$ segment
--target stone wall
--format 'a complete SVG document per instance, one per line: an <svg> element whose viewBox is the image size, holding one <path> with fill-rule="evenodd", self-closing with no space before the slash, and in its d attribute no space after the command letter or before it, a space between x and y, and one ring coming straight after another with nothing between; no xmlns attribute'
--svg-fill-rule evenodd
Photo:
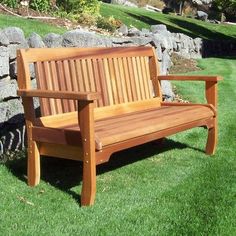
<svg viewBox="0 0 236 236"><path fill-rule="evenodd" d="M0 154L6 153L10 150L22 149L26 144L23 110L21 100L16 94L17 86L17 81L16 50L20 48L57 47L110 47L129 46L150 45L155 47L160 65L161 74L167 74L172 63L170 57L173 51L187 58L201 58L202 39L198 38L194 39L179 33L171 33L167 30L165 25L153 25L150 31L146 29L140 30L133 28L129 29L124 25L117 33L120 37L111 37L100 35L90 32L79 30L75 30L69 31L62 35L51 33L42 38L35 33L31 34L27 39L20 28L11 27L0 30L0 117ZM166 99L170 99L174 96L169 81L163 81L162 85L163 93ZM32 81L34 76L32 72Z"/></svg>

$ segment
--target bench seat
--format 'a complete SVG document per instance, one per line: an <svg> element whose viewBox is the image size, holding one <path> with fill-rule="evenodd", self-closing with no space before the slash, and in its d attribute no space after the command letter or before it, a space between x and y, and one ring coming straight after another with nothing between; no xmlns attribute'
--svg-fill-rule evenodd
<svg viewBox="0 0 236 236"><path fill-rule="evenodd" d="M180 127L182 131L184 128L180 126L186 126L186 129L198 126L209 126L214 116L213 110L209 107L201 105L190 105L186 106L165 106L154 109L143 110L142 112L135 112L102 119L95 122L96 150L101 150L106 146L125 141L134 138L147 135L151 133L162 132L163 130ZM71 124L58 127L34 127L33 130L34 139L40 142L59 143L74 146L81 145L81 138L79 124ZM182 116L179 116L180 112Z"/></svg>

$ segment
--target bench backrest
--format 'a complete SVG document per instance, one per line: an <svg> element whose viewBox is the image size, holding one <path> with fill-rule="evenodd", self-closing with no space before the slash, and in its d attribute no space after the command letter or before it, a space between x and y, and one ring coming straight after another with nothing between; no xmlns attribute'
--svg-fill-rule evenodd
<svg viewBox="0 0 236 236"><path fill-rule="evenodd" d="M33 49L23 49L18 51L18 70L23 70L18 75L19 88L24 89L31 89L30 74L30 64L33 64L37 83L37 88L45 90L90 91L97 91L102 93L101 99L96 102L96 107L101 107L146 100L161 96L159 82L157 81L158 69L156 62L155 51L150 47L118 47L114 48L55 48ZM40 100L41 115L44 116L68 112L75 111L77 107L77 101L58 99L48 99L44 98Z"/></svg>

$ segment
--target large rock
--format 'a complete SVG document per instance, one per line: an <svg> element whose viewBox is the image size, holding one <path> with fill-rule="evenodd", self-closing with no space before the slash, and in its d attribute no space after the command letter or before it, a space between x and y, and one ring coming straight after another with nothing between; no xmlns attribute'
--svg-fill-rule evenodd
<svg viewBox="0 0 236 236"><path fill-rule="evenodd" d="M6 46L10 44L9 40L7 36L4 32L4 31L1 30L0 33L0 46Z"/></svg>
<svg viewBox="0 0 236 236"><path fill-rule="evenodd" d="M16 44L27 45L27 43L23 32L20 28L16 27L6 27L8 28L4 28L1 33L5 34L6 35L8 39L10 44Z"/></svg>
<svg viewBox="0 0 236 236"><path fill-rule="evenodd" d="M141 34L140 30L136 29L138 28L133 27L129 29L128 32L128 36L130 37L137 36L141 36Z"/></svg>
<svg viewBox="0 0 236 236"><path fill-rule="evenodd" d="M24 118L24 112L22 104L20 100L18 99L12 99L7 102L8 106L8 123L15 124L22 122L23 122Z"/></svg>
<svg viewBox="0 0 236 236"><path fill-rule="evenodd" d="M45 46L45 45L41 37L42 36L40 36L36 33L32 33L28 39L28 44L30 48L44 48Z"/></svg>
<svg viewBox="0 0 236 236"><path fill-rule="evenodd" d="M10 80L12 81L8 81L10 82L5 84L6 85L0 86L0 101L3 100L8 99L13 97L17 97L17 93L16 92L18 87L17 86L17 82L14 80Z"/></svg>
<svg viewBox="0 0 236 236"><path fill-rule="evenodd" d="M172 101L174 99L174 95L171 84L170 82L166 80L162 80L161 83L162 94L165 101Z"/></svg>
<svg viewBox="0 0 236 236"><path fill-rule="evenodd" d="M28 48L28 45L23 32L20 28L16 27L7 27L2 30L2 33L5 34L9 41L9 46L8 44L9 52L9 56L10 60L12 60L16 58L16 50L22 48Z"/></svg>
<svg viewBox="0 0 236 236"><path fill-rule="evenodd" d="M131 39L133 43L134 46L143 46L147 45L152 42L152 38L150 37L132 37L132 39Z"/></svg>
<svg viewBox="0 0 236 236"><path fill-rule="evenodd" d="M155 33L160 33L164 31L167 31L167 29L166 25L162 24L157 24L159 25L152 25L151 28L150 27L152 33L157 34Z"/></svg>
<svg viewBox="0 0 236 236"><path fill-rule="evenodd" d="M161 70L161 74L164 75L168 74L169 70L172 65L172 62L168 52L167 51L166 49L165 51L163 51L162 55L162 59L160 68Z"/></svg>
<svg viewBox="0 0 236 236"><path fill-rule="evenodd" d="M60 35L54 33L50 33L46 35L43 39L43 41L46 46L47 47L51 48L55 48L62 47L62 43L63 37Z"/></svg>
<svg viewBox="0 0 236 236"><path fill-rule="evenodd" d="M0 102L0 115L1 113L0 118L0 129L8 119L8 113L9 107L7 103L5 102Z"/></svg>
<svg viewBox="0 0 236 236"><path fill-rule="evenodd" d="M128 27L124 24L122 25L117 29L117 33L121 35L126 36L128 35Z"/></svg>
<svg viewBox="0 0 236 236"><path fill-rule="evenodd" d="M153 42L155 42L155 44L159 44L161 46L162 50L162 51L167 50L168 52L172 52L173 48L171 34L169 34L169 32L166 34L153 34Z"/></svg>
<svg viewBox="0 0 236 236"><path fill-rule="evenodd" d="M0 46L0 77L4 76L9 74L9 51L8 47L2 46Z"/></svg>
<svg viewBox="0 0 236 236"><path fill-rule="evenodd" d="M197 19L199 19L203 21L207 21L208 18L208 14L206 12L202 11L197 11Z"/></svg>
<svg viewBox="0 0 236 236"><path fill-rule="evenodd" d="M112 46L112 42L111 39L104 37L99 36L94 33L78 30L73 30L64 34L63 37L62 46L67 47L101 47Z"/></svg>

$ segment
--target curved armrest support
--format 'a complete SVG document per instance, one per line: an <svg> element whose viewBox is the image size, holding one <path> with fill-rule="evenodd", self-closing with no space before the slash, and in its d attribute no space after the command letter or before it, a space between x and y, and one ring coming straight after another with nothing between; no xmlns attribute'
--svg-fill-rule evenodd
<svg viewBox="0 0 236 236"><path fill-rule="evenodd" d="M223 78L219 76L215 76L195 75L161 75L163 76L158 76L156 77L160 80L170 80L189 81L205 81L205 93L206 99L208 104L212 104L217 110L217 82L221 80L223 80Z"/></svg>
<svg viewBox="0 0 236 236"><path fill-rule="evenodd" d="M99 99L101 95L97 92L77 92L59 91L49 90L31 89L19 89L17 92L18 95L24 97L35 97L46 98L65 99L69 99L83 101L93 101Z"/></svg>

